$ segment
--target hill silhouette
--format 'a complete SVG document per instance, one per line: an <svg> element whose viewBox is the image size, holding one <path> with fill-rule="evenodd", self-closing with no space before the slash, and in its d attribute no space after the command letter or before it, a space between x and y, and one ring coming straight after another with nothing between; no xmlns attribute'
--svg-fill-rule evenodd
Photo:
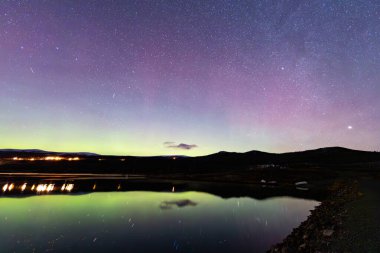
<svg viewBox="0 0 380 253"><path fill-rule="evenodd" d="M367 168L369 165L372 169L379 167L380 161L380 153L364 151L354 150L341 147L330 147L297 152L281 153L272 153L257 151L252 151L241 153L224 151L208 155L195 157L177 156L155 156L149 157L127 156L107 156L84 152L72 153L68 153L37 150L0 150L0 156L5 162L0 163L0 170L16 168L31 169L60 169L74 171L111 172L142 173L191 173L239 170L261 168L304 167L333 167L337 169L342 168ZM65 160L59 161L13 161L12 158L16 156L25 158L34 157L43 157L48 155L71 156L79 157L80 161L70 162Z"/></svg>

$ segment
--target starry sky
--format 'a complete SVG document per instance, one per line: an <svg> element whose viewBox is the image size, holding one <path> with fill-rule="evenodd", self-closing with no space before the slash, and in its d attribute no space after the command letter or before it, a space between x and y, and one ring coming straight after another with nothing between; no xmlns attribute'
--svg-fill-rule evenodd
<svg viewBox="0 0 380 253"><path fill-rule="evenodd" d="M202 155L224 150L241 152L252 150L283 152L331 146L343 146L357 149L380 150L380 2L376 0L284 0L240 1L236 0L200 1L96 1L41 1L12 1L0 0L0 148L35 148L59 151L85 151L106 154L157 155L171 154Z"/></svg>

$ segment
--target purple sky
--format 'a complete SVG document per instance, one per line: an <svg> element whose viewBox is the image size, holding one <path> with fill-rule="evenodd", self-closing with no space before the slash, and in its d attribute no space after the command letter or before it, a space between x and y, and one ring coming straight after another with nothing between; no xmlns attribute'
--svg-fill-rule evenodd
<svg viewBox="0 0 380 253"><path fill-rule="evenodd" d="M357 149L380 150L380 1L349 1L299 0L276 1L44 1L0 1L0 148L37 148L61 151L87 151L109 154L151 155L166 154L202 155L222 150L237 151L260 150L274 152L301 150L329 146L343 146Z"/></svg>

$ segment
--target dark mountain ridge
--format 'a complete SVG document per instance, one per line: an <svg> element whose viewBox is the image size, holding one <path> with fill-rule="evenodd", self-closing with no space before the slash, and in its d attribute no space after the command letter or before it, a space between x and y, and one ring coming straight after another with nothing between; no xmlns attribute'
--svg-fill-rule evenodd
<svg viewBox="0 0 380 253"><path fill-rule="evenodd" d="M296 152L284 153L270 153L258 151L251 151L243 153L229 152L220 152L204 156L193 157L179 156L155 156L149 157L127 156L107 156L84 152L74 153L67 153L38 150L0 150L0 156L3 160L3 164L0 163L0 169L15 169L19 168L32 170L48 169L77 171L135 173L189 173L218 172L236 170L236 171L243 170L271 168L290 168L314 167L319 168L323 167L335 169L344 168L342 169L353 168L357 169L364 168L377 169L380 165L380 152L359 151L340 147L329 147L319 149ZM27 157L43 157L52 155L66 157L74 156L81 158L74 162L67 159L56 161L51 161L39 160L29 161ZM26 159L13 161L13 157L21 157Z"/></svg>

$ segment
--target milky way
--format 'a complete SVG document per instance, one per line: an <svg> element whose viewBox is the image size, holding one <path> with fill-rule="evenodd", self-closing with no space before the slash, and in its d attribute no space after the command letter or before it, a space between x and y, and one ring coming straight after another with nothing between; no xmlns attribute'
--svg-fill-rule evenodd
<svg viewBox="0 0 380 253"><path fill-rule="evenodd" d="M171 154L202 155L222 150L237 151L260 150L274 152L301 150L329 146L343 146L357 149L380 150L380 1L343 1L299 0L277 1L53 1L31 1L0 1L0 148L37 148L62 151L88 151L109 154L153 155Z"/></svg>

